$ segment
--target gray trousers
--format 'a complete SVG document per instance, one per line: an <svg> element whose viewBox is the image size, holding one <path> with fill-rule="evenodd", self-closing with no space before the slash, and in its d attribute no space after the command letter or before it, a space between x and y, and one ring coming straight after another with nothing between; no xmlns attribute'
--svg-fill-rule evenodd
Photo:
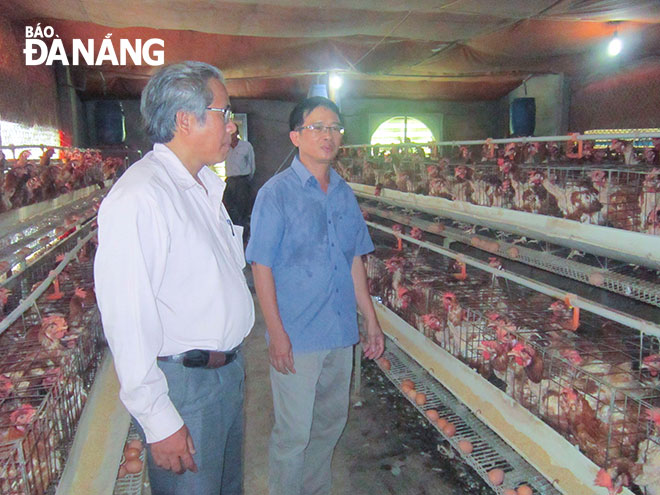
<svg viewBox="0 0 660 495"><path fill-rule="evenodd" d="M194 458L198 468L197 474L187 471L182 476L155 466L149 449L148 463L152 495L241 495L243 478L242 463L244 376L244 359L240 351L237 358L226 366L212 370L185 367L177 363L157 362L167 379L170 398L182 417L191 434L196 450Z"/></svg>
<svg viewBox="0 0 660 495"><path fill-rule="evenodd" d="M270 374L273 397L275 421L269 445L269 495L329 495L331 490L331 462L334 449L346 424L348 414L350 381L352 366L352 346L327 351L299 354L294 354L294 366L297 373L285 375L278 372L271 366Z"/></svg>

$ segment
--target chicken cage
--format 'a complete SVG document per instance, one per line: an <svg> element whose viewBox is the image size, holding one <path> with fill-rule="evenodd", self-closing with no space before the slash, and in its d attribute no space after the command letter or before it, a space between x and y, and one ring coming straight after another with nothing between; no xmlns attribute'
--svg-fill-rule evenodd
<svg viewBox="0 0 660 495"><path fill-rule="evenodd" d="M428 154L421 145L346 147L337 160L336 169L347 181L405 192L432 196L484 206L518 210L655 235L660 234L660 170L658 166L658 151L660 140L655 139L652 157L633 166L625 166L624 158L614 144L604 153L576 155L567 144L562 147L554 143L555 153L547 152L554 144L541 141L530 143L509 143L484 154L479 161L466 146L460 146L458 154L450 157L439 157L437 147L428 145ZM593 141L583 141L586 148L592 147Z"/></svg>
<svg viewBox="0 0 660 495"><path fill-rule="evenodd" d="M75 233L63 237L43 251L41 243L35 247L39 252L30 251L28 266L11 265L2 282L2 305L0 317L0 436L1 469L0 474L0 493L33 495L46 493L62 472L68 449L73 438L100 355L102 336L100 318L93 291L93 257L95 246L95 229L93 221L79 222ZM7 244L9 251L30 242L30 235L17 237ZM89 210L89 204L79 204L78 209Z"/></svg>
<svg viewBox="0 0 660 495"><path fill-rule="evenodd" d="M420 246L406 242L397 245L393 237L371 229L378 246L375 252L367 256L367 270L371 295L425 336L430 344L439 346L475 370L561 434L597 465L611 471L621 484L632 482L649 487L649 494L660 485L654 477L658 466L659 438L656 431L660 404L658 338L639 332L590 312L581 312L563 300L550 297L481 270L466 269L461 254L454 259L439 256ZM403 227L391 228L391 233L402 233ZM413 229L407 238L421 238ZM443 228L436 231L446 234Z"/></svg>

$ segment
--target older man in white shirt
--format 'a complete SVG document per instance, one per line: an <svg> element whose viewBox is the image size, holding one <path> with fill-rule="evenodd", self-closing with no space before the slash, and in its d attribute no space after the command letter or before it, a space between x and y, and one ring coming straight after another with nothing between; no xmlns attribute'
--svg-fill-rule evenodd
<svg viewBox="0 0 660 495"><path fill-rule="evenodd" d="M236 130L232 135L231 145L225 161L227 181L227 186L223 200L232 220L236 224L247 228L251 209L251 189L250 184L255 172L255 159L253 147L249 142L240 139Z"/></svg>
<svg viewBox="0 0 660 495"><path fill-rule="evenodd" d="M219 69L199 62L186 62L162 68L154 75L143 92L141 110L154 144L153 150L127 170L103 202L99 213L99 247L95 261L95 282L103 324L121 385L120 398L142 429L149 445L149 470L152 494L242 494L243 389L244 369L239 347L254 323L253 301L241 269L245 266L241 227L233 225L221 201L225 185L206 165L223 161L229 149L233 125L228 95Z"/></svg>

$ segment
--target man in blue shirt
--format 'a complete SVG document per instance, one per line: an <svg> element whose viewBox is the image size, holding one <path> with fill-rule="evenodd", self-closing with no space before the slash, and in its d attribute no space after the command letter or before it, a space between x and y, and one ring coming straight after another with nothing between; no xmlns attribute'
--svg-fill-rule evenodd
<svg viewBox="0 0 660 495"><path fill-rule="evenodd" d="M331 461L333 452L347 420L353 345L359 341L356 304L364 317L367 336L362 343L365 356L371 359L379 358L384 349L384 339L368 292L366 272L361 256L374 249L360 210L352 190L331 167L341 143L343 127L337 106L328 98L314 97L301 102L290 114L290 139L299 151L288 169L270 179L259 191L252 214L252 233L245 257L252 265L257 293L267 326L275 420L269 447L269 495L329 495L331 484Z"/></svg>

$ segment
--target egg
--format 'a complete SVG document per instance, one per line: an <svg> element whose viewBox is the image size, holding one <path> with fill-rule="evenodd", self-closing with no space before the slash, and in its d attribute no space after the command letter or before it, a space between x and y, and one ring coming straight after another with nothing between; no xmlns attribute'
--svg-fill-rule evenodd
<svg viewBox="0 0 660 495"><path fill-rule="evenodd" d="M143 448L143 445L141 441L136 439L135 439L133 440L132 440L128 443L126 448L129 448L136 449L141 452Z"/></svg>
<svg viewBox="0 0 660 495"><path fill-rule="evenodd" d="M133 460L139 458L140 454L140 451L136 449L132 448L127 448L124 452L124 456L127 461Z"/></svg>
<svg viewBox="0 0 660 495"><path fill-rule="evenodd" d="M589 283L593 285L600 286L602 286L605 280L603 274L599 272L591 272L588 277Z"/></svg>
<svg viewBox="0 0 660 495"><path fill-rule="evenodd" d="M412 389L407 389L406 394L412 401L416 400L417 392L414 388Z"/></svg>
<svg viewBox="0 0 660 495"><path fill-rule="evenodd" d="M511 248L507 249L507 255L512 258L518 258L520 253L518 248L516 247L509 247Z"/></svg>
<svg viewBox="0 0 660 495"><path fill-rule="evenodd" d="M519 486L516 490L516 495L532 495L533 491L528 485L524 484Z"/></svg>
<svg viewBox="0 0 660 495"><path fill-rule="evenodd" d="M447 420L443 418L439 418L437 421L437 424L440 429L444 429L444 428L448 423L448 421Z"/></svg>
<svg viewBox="0 0 660 495"><path fill-rule="evenodd" d="M121 464L118 471L117 478L118 479L124 478L127 474L126 468L124 464Z"/></svg>
<svg viewBox="0 0 660 495"><path fill-rule="evenodd" d="M434 409L430 409L426 411L425 412L426 417L433 422L437 422L437 421L439 418L438 412Z"/></svg>
<svg viewBox="0 0 660 495"><path fill-rule="evenodd" d="M421 393L416 393L415 399L415 403L418 405L422 406L422 405L426 404L427 399L425 394L420 392Z"/></svg>
<svg viewBox="0 0 660 495"><path fill-rule="evenodd" d="M401 388L409 388L413 389L415 388L415 384L412 380L408 379L404 379L401 383Z"/></svg>
<svg viewBox="0 0 660 495"><path fill-rule="evenodd" d="M391 363L389 360L389 359L383 357L379 359L379 363L382 369L389 371L391 367Z"/></svg>
<svg viewBox="0 0 660 495"><path fill-rule="evenodd" d="M127 472L128 473L133 474L141 472L143 465L142 461L138 459L134 459L134 460L127 461L125 464L125 468Z"/></svg>
<svg viewBox="0 0 660 495"><path fill-rule="evenodd" d="M447 423L442 429L444 434L449 437L453 437L456 432L456 426L451 423Z"/></svg>
<svg viewBox="0 0 660 495"><path fill-rule="evenodd" d="M459 441L458 442L458 447L461 451L462 452L466 454L470 454L473 450L473 446L472 443L466 440L461 440Z"/></svg>
<svg viewBox="0 0 660 495"><path fill-rule="evenodd" d="M505 475L504 471L501 469L495 468L497 469L493 469L488 472L488 476L489 480L493 485L498 486L502 484L504 479L504 475Z"/></svg>

